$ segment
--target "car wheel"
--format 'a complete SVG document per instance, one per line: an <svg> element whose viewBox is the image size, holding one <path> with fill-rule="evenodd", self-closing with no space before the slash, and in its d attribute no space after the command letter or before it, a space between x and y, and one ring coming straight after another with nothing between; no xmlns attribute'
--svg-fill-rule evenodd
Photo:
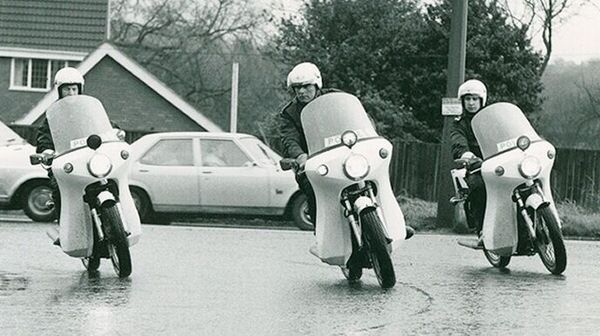
<svg viewBox="0 0 600 336"><path fill-rule="evenodd" d="M25 214L34 221L39 222L48 222L53 221L56 217L56 212L54 207L49 207L48 202L52 200L52 190L48 182L36 182L38 183L33 183L26 186L22 193L21 204Z"/></svg>
<svg viewBox="0 0 600 336"><path fill-rule="evenodd" d="M150 202L145 192L140 189L136 188L129 188L136 208L138 212L139 216L142 221L148 221L148 216L152 211L151 207Z"/></svg>
<svg viewBox="0 0 600 336"><path fill-rule="evenodd" d="M170 219L168 216L154 212L150 200L145 191L139 188L130 187L130 191L140 219L143 223L154 224L170 224Z"/></svg>
<svg viewBox="0 0 600 336"><path fill-rule="evenodd" d="M291 211L291 217L295 224L299 229L307 231L314 230L314 225L311 218L308 214L308 204L306 196L304 194L300 194L293 199L290 207Z"/></svg>

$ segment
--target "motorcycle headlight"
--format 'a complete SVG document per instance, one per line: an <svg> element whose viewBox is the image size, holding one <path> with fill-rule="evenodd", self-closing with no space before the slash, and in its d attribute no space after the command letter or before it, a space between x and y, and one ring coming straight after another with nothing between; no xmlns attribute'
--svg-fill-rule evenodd
<svg viewBox="0 0 600 336"><path fill-rule="evenodd" d="M522 176L529 179L534 178L541 172L541 164L539 160L535 157L531 156L527 156L520 162L519 167L519 171Z"/></svg>
<svg viewBox="0 0 600 336"><path fill-rule="evenodd" d="M353 180L359 180L365 177L369 173L370 167L367 158L362 155L356 154L351 154L346 160L343 165L344 171L347 177Z"/></svg>
<svg viewBox="0 0 600 336"><path fill-rule="evenodd" d="M87 164L88 170L90 174L96 177L100 178L104 177L108 175L112 169L112 163L109 157L103 154L95 153L90 159Z"/></svg>

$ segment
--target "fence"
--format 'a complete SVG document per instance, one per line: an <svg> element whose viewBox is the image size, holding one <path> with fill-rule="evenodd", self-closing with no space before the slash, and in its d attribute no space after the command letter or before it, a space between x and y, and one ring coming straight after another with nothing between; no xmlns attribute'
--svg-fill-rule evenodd
<svg viewBox="0 0 600 336"><path fill-rule="evenodd" d="M597 210L600 206L600 151L557 148L556 158L551 177L551 183L554 197L556 201L569 200L588 208ZM396 193L402 193L430 201L437 201L439 170L438 163L441 148L439 144L395 142L392 164L390 171L392 186Z"/></svg>
<svg viewBox="0 0 600 336"><path fill-rule="evenodd" d="M440 173L449 174L449 172L439 172L439 166L440 152L441 148L439 144L395 141L390 172L390 179L394 190L397 194L402 193L428 201L437 201L438 189L438 184ZM569 200L588 208L596 210L600 208L600 151L557 148L557 154L551 178L552 187L555 200L560 201ZM31 126L11 125L13 130L34 145L37 129ZM126 132L127 136L126 141L130 143L149 132L135 130ZM278 143L278 139L271 139L275 148Z"/></svg>

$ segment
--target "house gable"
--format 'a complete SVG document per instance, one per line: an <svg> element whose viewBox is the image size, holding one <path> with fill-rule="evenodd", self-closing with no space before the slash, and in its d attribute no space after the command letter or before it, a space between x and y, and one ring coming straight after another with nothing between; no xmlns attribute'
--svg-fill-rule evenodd
<svg viewBox="0 0 600 336"><path fill-rule="evenodd" d="M123 128L129 129L162 131L177 130L196 130L221 131L221 128L208 119L164 84L142 67L108 43L104 43L93 52L77 67L86 79L84 93L97 97L105 106L110 117ZM56 87L48 93L23 117L14 124L32 124L39 120L45 111L58 97Z"/></svg>
<svg viewBox="0 0 600 336"><path fill-rule="evenodd" d="M1 0L0 5L0 48L33 49L37 50L79 52L89 52L106 39L108 20L109 0Z"/></svg>

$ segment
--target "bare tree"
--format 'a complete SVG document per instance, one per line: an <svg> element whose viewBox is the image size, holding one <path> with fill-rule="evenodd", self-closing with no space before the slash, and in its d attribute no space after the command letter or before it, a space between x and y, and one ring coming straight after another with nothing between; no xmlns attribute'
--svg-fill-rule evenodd
<svg viewBox="0 0 600 336"><path fill-rule="evenodd" d="M111 10L112 42L130 55L179 94L198 107L203 107L207 111L219 111L213 117L218 120L224 118L222 111L229 102L227 94L230 90L230 69L233 60L247 56L243 50L239 53L239 44L253 44L260 36L262 27L270 18L266 9L249 0L111 0Z"/></svg>
<svg viewBox="0 0 600 336"><path fill-rule="evenodd" d="M596 5L590 0L503 0L503 5L507 11L511 14L513 20L518 21L532 36L540 33L544 47L542 63L539 72L543 74L547 66L553 51L553 40L555 31L559 25L567 21L573 15L577 14L577 7L581 8L589 4ZM519 10L511 10L516 7ZM514 14L518 12L522 14Z"/></svg>

